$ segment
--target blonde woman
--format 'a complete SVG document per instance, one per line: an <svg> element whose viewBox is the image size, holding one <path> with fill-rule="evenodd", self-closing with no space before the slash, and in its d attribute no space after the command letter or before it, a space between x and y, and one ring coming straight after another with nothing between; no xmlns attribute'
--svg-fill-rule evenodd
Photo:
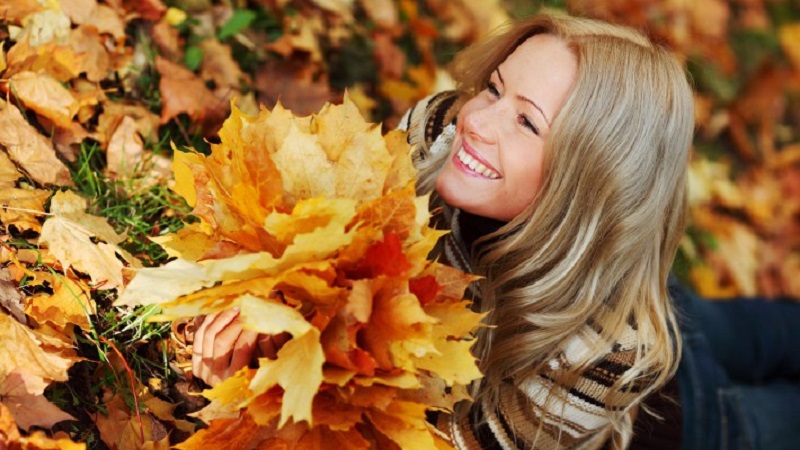
<svg viewBox="0 0 800 450"><path fill-rule="evenodd" d="M664 386L677 370L681 349L680 335L667 281L686 217L686 168L693 127L692 92L679 62L666 50L635 31L592 20L556 15L541 15L520 21L461 53L453 63L458 90L435 95L415 107L404 120L420 171L419 191L434 193L431 201L442 207L435 223L452 230L440 243L436 256L464 270L485 276L471 291L478 307L489 314L474 348L486 377L474 387L474 403L461 405L454 415L436 418L438 427L457 449L505 449L628 448L643 398ZM212 383L246 364L258 338L241 331L233 313L208 318L197 332L194 373ZM261 338L268 354L283 341Z"/></svg>
<svg viewBox="0 0 800 450"><path fill-rule="evenodd" d="M586 19L544 15L517 22L511 28L461 53L454 62L459 91L439 95L412 110L407 122L412 143L419 144L420 188L434 189L445 206L441 222L453 230L443 244L444 257L453 265L487 276L476 288L482 310L491 312L475 348L486 376L475 392L476 403L469 412L451 420L447 430L459 448L484 448L496 441L503 448L601 448L608 440L623 448L630 441L634 408L646 394L663 385L676 369L680 349L675 316L665 286L684 223L686 166L693 127L692 93L682 69L673 56L634 31Z"/></svg>

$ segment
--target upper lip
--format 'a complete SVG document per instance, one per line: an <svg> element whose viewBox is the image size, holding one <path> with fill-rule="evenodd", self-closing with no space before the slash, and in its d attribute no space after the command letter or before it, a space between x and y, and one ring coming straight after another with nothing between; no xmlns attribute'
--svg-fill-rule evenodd
<svg viewBox="0 0 800 450"><path fill-rule="evenodd" d="M466 140L467 139L462 138L462 147L466 153L491 170L498 174L502 173L479 154L475 148L470 145Z"/></svg>

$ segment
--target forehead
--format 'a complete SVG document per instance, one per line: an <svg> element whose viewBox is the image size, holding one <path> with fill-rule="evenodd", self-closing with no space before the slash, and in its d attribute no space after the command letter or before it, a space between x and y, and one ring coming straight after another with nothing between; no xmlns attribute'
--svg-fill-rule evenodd
<svg viewBox="0 0 800 450"><path fill-rule="evenodd" d="M577 74L577 60L574 54L565 41L551 34L538 34L528 38L523 42L499 65L498 69L507 89L514 91L512 95L519 95L535 101L545 112L550 118L557 113L570 91Z"/></svg>

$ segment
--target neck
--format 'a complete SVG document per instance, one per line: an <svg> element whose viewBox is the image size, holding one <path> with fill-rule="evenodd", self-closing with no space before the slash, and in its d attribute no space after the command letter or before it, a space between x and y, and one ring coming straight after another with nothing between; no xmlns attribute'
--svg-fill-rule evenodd
<svg viewBox="0 0 800 450"><path fill-rule="evenodd" d="M461 237L463 239L466 249L471 252L476 241L485 236L493 233L507 223L506 222L477 215L461 210L458 218Z"/></svg>

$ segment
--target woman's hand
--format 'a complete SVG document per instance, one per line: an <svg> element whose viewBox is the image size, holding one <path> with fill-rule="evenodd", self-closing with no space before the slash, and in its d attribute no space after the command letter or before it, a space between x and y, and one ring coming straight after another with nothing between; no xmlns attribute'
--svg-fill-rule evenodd
<svg viewBox="0 0 800 450"><path fill-rule="evenodd" d="M285 332L275 336L260 334L243 328L238 309L233 309L198 318L193 344L192 365L193 375L211 386L215 385L248 364L256 357L266 357L275 360L278 351L291 336Z"/></svg>
<svg viewBox="0 0 800 450"><path fill-rule="evenodd" d="M249 363L254 354L258 333L243 329L238 310L233 309L217 313L211 314L198 319L199 325L195 333L193 346L192 363L193 375L211 386L215 385Z"/></svg>

